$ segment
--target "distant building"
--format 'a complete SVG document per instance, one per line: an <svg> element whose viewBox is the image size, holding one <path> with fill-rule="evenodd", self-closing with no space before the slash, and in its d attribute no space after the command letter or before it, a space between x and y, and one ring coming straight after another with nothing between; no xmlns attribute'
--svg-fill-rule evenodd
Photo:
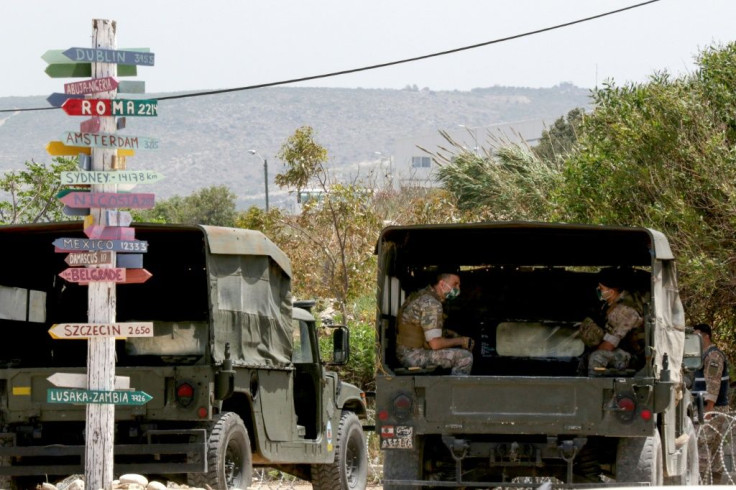
<svg viewBox="0 0 736 490"><path fill-rule="evenodd" d="M412 136L396 141L392 162L393 182L396 187L433 187L438 185L435 176L437 165L426 151L435 153L442 148L451 148L451 144L438 131L429 132ZM537 144L547 126L544 120L527 120L522 121L484 126L459 126L446 131L451 138L467 150L478 152L494 148L504 144L525 142L532 147Z"/></svg>

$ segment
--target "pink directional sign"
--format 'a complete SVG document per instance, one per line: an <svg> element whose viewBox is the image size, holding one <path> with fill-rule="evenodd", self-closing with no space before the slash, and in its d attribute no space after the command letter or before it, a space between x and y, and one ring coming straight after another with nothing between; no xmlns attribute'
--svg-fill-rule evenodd
<svg viewBox="0 0 736 490"><path fill-rule="evenodd" d="M101 124L101 120L99 116L95 116L90 119L84 121L80 123L80 131L84 133L96 133L100 130Z"/></svg>
<svg viewBox="0 0 736 490"><path fill-rule="evenodd" d="M130 227L114 227L112 226L108 227L100 225L92 225L84 229L84 234L93 239L114 240L135 240L135 229Z"/></svg>
<svg viewBox="0 0 736 490"><path fill-rule="evenodd" d="M76 283L101 282L111 282L122 283L126 282L126 269L118 268L68 268L57 275L68 281Z"/></svg>
<svg viewBox="0 0 736 490"><path fill-rule="evenodd" d="M154 206L155 195L152 193L123 193L101 192L71 192L60 199L64 204L72 208L125 208L148 209Z"/></svg>
<svg viewBox="0 0 736 490"><path fill-rule="evenodd" d="M105 77L103 78L93 79L64 84L64 90L66 94L89 94L114 90L118 87L118 82L112 77Z"/></svg>

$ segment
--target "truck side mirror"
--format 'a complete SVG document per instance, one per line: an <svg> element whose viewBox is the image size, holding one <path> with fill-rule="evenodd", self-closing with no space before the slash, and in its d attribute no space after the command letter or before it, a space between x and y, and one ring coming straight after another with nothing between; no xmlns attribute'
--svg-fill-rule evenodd
<svg viewBox="0 0 736 490"><path fill-rule="evenodd" d="M683 357L683 367L688 370L696 371L702 368L702 355L703 351L702 338L694 332L691 328L687 328L685 337Z"/></svg>
<svg viewBox="0 0 736 490"><path fill-rule="evenodd" d="M344 365L348 362L350 353L349 340L349 329L343 325L332 325L329 327L333 329L332 337L333 343L333 350L332 361L328 364L339 365Z"/></svg>

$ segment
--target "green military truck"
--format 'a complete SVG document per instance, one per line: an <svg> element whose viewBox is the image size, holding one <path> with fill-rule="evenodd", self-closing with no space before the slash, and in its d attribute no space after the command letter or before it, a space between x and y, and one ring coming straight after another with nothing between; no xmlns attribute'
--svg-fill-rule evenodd
<svg viewBox="0 0 736 490"><path fill-rule="evenodd" d="M317 331L307 303L292 304L290 261L283 252L258 231L205 226L135 224L136 239L148 242L143 264L153 277L143 284L117 285L116 322L153 322L153 336L116 339L116 375L129 381L129 388L149 394L153 399L142 405L120 405L115 408L114 474L137 472L219 489L245 488L250 484L253 466L274 467L311 481L316 489L364 489L367 471L366 449L360 420L366 417L364 394L356 387L343 382L320 361ZM86 372L87 341L54 338L48 333L53 324L87 323L88 300L87 286L68 282L57 275L68 267L62 254L51 243L63 237L84 239L81 222L0 227L0 252L6 259L0 273L0 461L0 488L28 488L51 477L83 472L85 444L85 404L47 403L51 380ZM333 330L335 363L348 360L348 336L344 327Z"/></svg>
<svg viewBox="0 0 736 490"><path fill-rule="evenodd" d="M378 241L378 304L377 333L380 364L376 382L376 427L384 454L384 488L447 487L486 487L527 482L529 477L554 477L564 484L698 484L697 441L692 422L694 412L685 374L699 363L699 343L686 337L684 314L678 292L674 259L665 235L652 229L536 223L507 222L416 226L394 226L384 229ZM461 293L458 299L445 302L447 328L475 339L474 362L470 376L452 376L438 368L404 368L395 360L397 317L401 304L409 294L431 283L437 272L460 269ZM600 270L611 267L626 267L632 280L627 288L643 302L645 357L632 369L599 371L595 377L588 376L585 346L580 337L580 321L601 311L601 304L595 295Z"/></svg>

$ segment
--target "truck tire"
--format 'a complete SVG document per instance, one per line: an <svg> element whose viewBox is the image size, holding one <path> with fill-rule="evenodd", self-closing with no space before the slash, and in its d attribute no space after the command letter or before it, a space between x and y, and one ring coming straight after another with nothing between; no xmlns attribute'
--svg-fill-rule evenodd
<svg viewBox="0 0 736 490"><path fill-rule="evenodd" d="M351 412L344 412L341 418L335 442L335 458L333 464L311 465L312 484L314 490L364 490L366 486L367 472L368 466L366 445L361 424L357 416Z"/></svg>
<svg viewBox="0 0 736 490"><path fill-rule="evenodd" d="M665 477L664 481L665 485L696 486L699 484L699 464L697 440L697 434L692 422L688 417L685 422L685 432L689 437L686 445L684 448L686 451L685 472L681 475L672 477Z"/></svg>
<svg viewBox="0 0 736 490"><path fill-rule="evenodd" d="M663 486L663 459L659 434L656 430L654 436L644 437L632 437L619 439L616 458L616 469L615 476L616 482L630 482L645 483L651 486Z"/></svg>
<svg viewBox="0 0 736 490"><path fill-rule="evenodd" d="M190 484L203 487L207 485L216 490L245 489L250 486L252 478L252 458L249 438L247 430L238 414L227 412L214 421L208 438L207 459L207 473L190 474L188 480Z"/></svg>

